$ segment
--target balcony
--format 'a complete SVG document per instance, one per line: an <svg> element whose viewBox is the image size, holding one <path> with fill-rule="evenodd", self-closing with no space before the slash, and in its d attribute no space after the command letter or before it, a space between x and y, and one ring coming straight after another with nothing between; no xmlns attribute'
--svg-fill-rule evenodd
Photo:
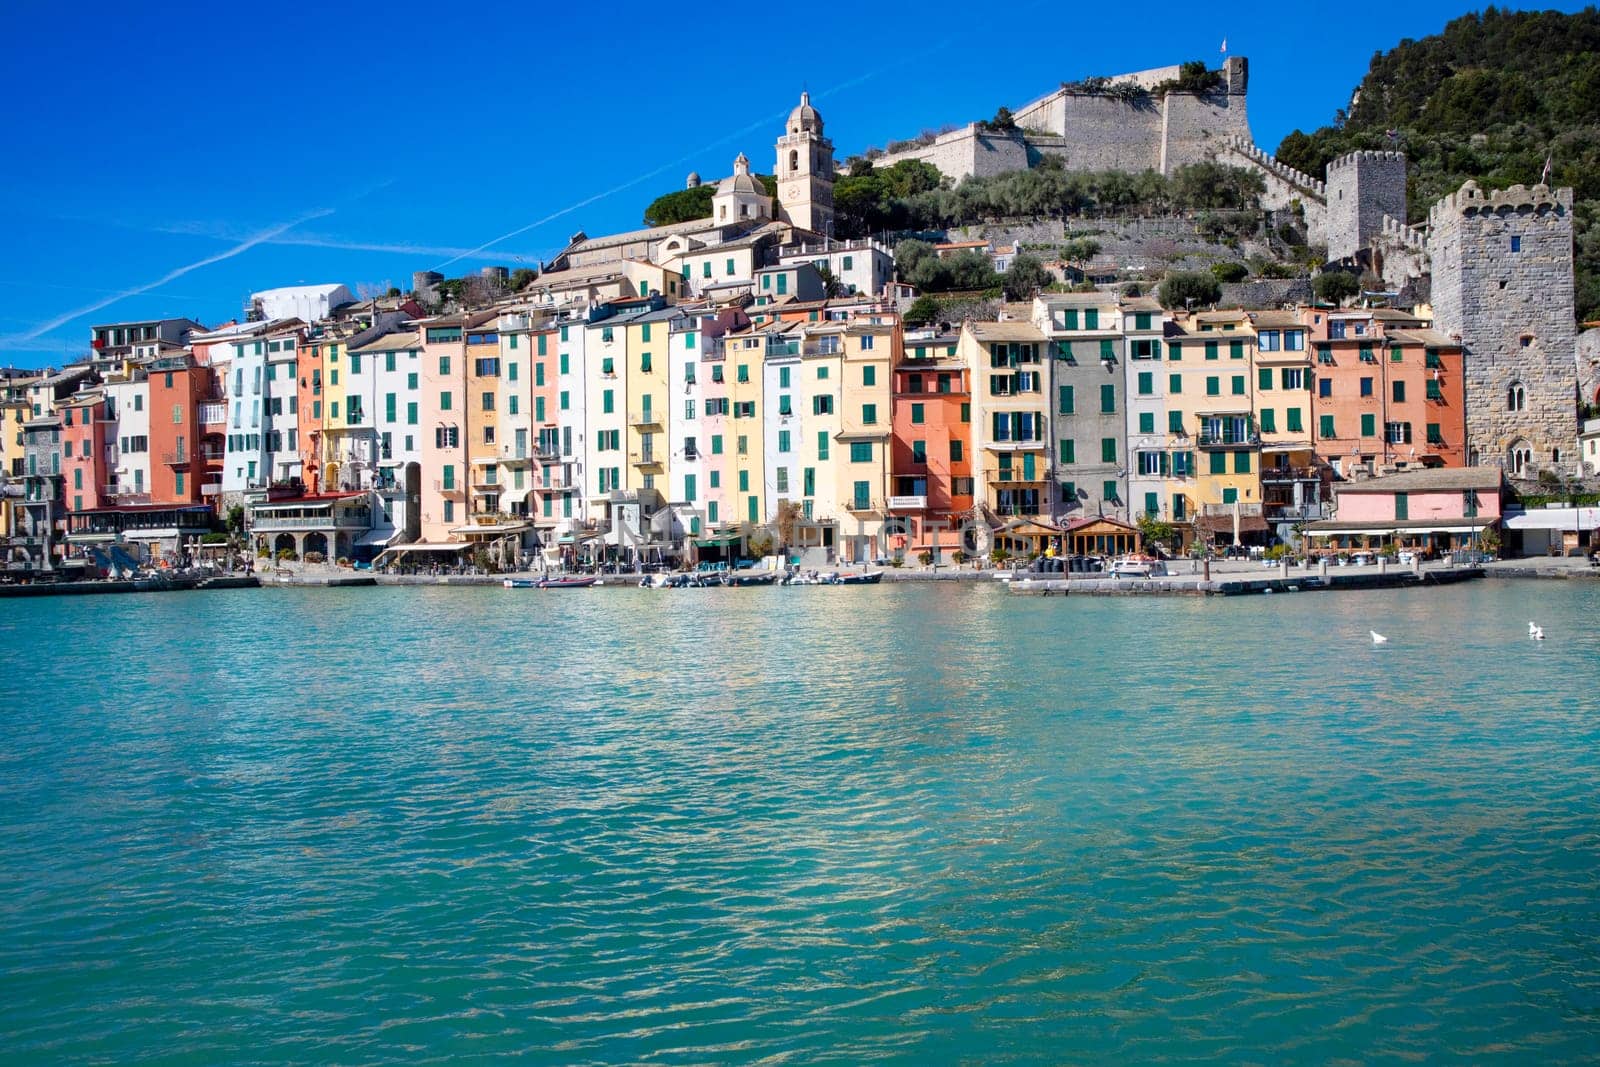
<svg viewBox="0 0 1600 1067"><path fill-rule="evenodd" d="M205 483L200 486L200 493L202 497L209 497L220 496L223 491L223 486L219 483Z"/></svg>
<svg viewBox="0 0 1600 1067"><path fill-rule="evenodd" d="M868 513L882 511L882 502L866 497L854 497L846 502L846 510L856 513Z"/></svg>
<svg viewBox="0 0 1600 1067"><path fill-rule="evenodd" d="M178 467L188 467L194 462L194 453L186 452L166 452L163 456L164 465Z"/></svg>
<svg viewBox="0 0 1600 1067"><path fill-rule="evenodd" d="M807 358L840 355L843 349L837 338L831 337L825 339L805 341L802 347L803 356Z"/></svg>
<svg viewBox="0 0 1600 1067"><path fill-rule="evenodd" d="M925 510L927 506L927 495L900 495L888 497L888 510L895 511Z"/></svg>
<svg viewBox="0 0 1600 1067"><path fill-rule="evenodd" d="M629 417L629 425L643 429L652 427L659 428L663 425L663 417L660 412L649 408L640 411L631 413Z"/></svg>
<svg viewBox="0 0 1600 1067"><path fill-rule="evenodd" d="M630 452L630 461L632 465L654 472L661 469L664 462L663 455L652 449L643 450Z"/></svg>
<svg viewBox="0 0 1600 1067"><path fill-rule="evenodd" d="M1253 430L1242 433L1228 432L1214 433L1202 430L1197 436L1196 441L1199 448L1231 448L1260 446L1260 434Z"/></svg>
<svg viewBox="0 0 1600 1067"><path fill-rule="evenodd" d="M991 485L1033 485L1046 484L1051 481L1051 468L1046 464L1040 464L1030 473L1021 465L1006 467L985 468L985 478Z"/></svg>
<svg viewBox="0 0 1600 1067"><path fill-rule="evenodd" d="M225 403L202 403L199 407L198 420L202 426L221 427L225 425L227 420L227 408Z"/></svg>
<svg viewBox="0 0 1600 1067"><path fill-rule="evenodd" d="M370 529L370 515L363 511L334 514L325 513L296 516L257 515L251 519L250 528L257 531L282 530L331 529Z"/></svg>
<svg viewBox="0 0 1600 1067"><path fill-rule="evenodd" d="M1316 468L1300 466L1302 467L1271 468L1263 467L1260 476L1262 482L1268 484L1284 484L1302 481L1320 481L1320 475Z"/></svg>
<svg viewBox="0 0 1600 1067"><path fill-rule="evenodd" d="M526 467L534 463L534 456L526 447L518 448L508 445L502 449L501 464L510 467Z"/></svg>
<svg viewBox="0 0 1600 1067"><path fill-rule="evenodd" d="M199 455L202 460L207 463L221 463L225 458L225 450L222 448L211 447L207 448L203 448L199 451Z"/></svg>
<svg viewBox="0 0 1600 1067"><path fill-rule="evenodd" d="M1207 503L1203 505L1202 513L1206 516L1230 517L1237 513L1241 517L1253 516L1258 517L1262 515L1263 505L1258 502L1240 502L1235 504L1219 503Z"/></svg>
<svg viewBox="0 0 1600 1067"><path fill-rule="evenodd" d="M462 484L454 482L447 484L441 479L434 479L432 484L434 492L449 494L460 494L464 492L465 488Z"/></svg>
<svg viewBox="0 0 1600 1067"><path fill-rule="evenodd" d="M1295 522L1310 522L1323 520L1328 517L1328 507L1320 503L1308 503L1299 505L1266 503L1263 507L1264 517L1270 521Z"/></svg>
<svg viewBox="0 0 1600 1067"><path fill-rule="evenodd" d="M503 483L499 482L497 469L493 466L488 466L483 469L472 473L470 477L472 488L477 489L486 489L498 491L503 487Z"/></svg>
<svg viewBox="0 0 1600 1067"><path fill-rule="evenodd" d="M151 503L151 494L143 489L124 489L114 485L102 487L102 495L107 504L124 505L138 505Z"/></svg>

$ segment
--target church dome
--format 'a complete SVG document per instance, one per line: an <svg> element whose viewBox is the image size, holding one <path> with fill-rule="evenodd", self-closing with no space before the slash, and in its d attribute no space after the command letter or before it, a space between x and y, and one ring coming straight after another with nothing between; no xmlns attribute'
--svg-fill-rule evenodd
<svg viewBox="0 0 1600 1067"><path fill-rule="evenodd" d="M719 182L718 195L726 195L736 193L748 193L762 196L766 195L765 186L750 173L749 159L741 152L735 160L733 175Z"/></svg>
<svg viewBox="0 0 1600 1067"><path fill-rule="evenodd" d="M809 131L818 135L822 133L823 125L820 115L811 105L808 92L802 92L799 105L791 112L786 128L791 135Z"/></svg>
<svg viewBox="0 0 1600 1067"><path fill-rule="evenodd" d="M692 171L687 175L686 188L691 189L699 187L702 183L701 178L698 172Z"/></svg>

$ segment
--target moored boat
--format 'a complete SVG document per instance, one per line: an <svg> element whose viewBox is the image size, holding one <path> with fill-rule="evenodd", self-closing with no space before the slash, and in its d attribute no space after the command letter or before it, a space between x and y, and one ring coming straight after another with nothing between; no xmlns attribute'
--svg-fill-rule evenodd
<svg viewBox="0 0 1600 1067"><path fill-rule="evenodd" d="M537 588L583 588L595 585L597 581L596 576L566 576L564 577L546 578L540 579L537 583Z"/></svg>

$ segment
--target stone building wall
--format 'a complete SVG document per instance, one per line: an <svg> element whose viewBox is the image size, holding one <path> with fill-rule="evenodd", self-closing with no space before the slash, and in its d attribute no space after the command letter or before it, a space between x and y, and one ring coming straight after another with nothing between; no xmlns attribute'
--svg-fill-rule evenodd
<svg viewBox="0 0 1600 1067"><path fill-rule="evenodd" d="M1427 246L1432 269L1432 297L1436 329L1460 337L1465 350L1468 463L1505 466L1508 476L1534 478L1543 469L1570 469L1575 458L1577 374L1573 259L1572 190L1516 186L1501 192L1485 192L1472 180L1431 208ZM1529 464L1520 474L1513 469L1514 449L1529 451ZM1523 402L1519 411L1509 402L1513 384L1521 386Z"/></svg>
<svg viewBox="0 0 1600 1067"><path fill-rule="evenodd" d="M1386 151L1357 151L1335 159L1328 165L1326 183L1328 255L1330 261L1348 258L1368 247L1372 239L1383 231L1383 220L1386 215L1401 220L1406 218L1406 163L1403 153Z"/></svg>

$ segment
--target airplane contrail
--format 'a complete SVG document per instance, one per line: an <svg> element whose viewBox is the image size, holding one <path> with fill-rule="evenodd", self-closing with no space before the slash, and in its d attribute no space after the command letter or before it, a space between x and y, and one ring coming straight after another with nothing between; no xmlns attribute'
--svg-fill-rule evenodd
<svg viewBox="0 0 1600 1067"><path fill-rule="evenodd" d="M93 303L60 315L21 334L0 338L0 348L20 347L78 318L95 312L119 301L146 293L193 271L239 255L303 223L333 214L335 209L329 208L316 211L260 231L226 250L172 270L155 280L114 293Z"/></svg>

